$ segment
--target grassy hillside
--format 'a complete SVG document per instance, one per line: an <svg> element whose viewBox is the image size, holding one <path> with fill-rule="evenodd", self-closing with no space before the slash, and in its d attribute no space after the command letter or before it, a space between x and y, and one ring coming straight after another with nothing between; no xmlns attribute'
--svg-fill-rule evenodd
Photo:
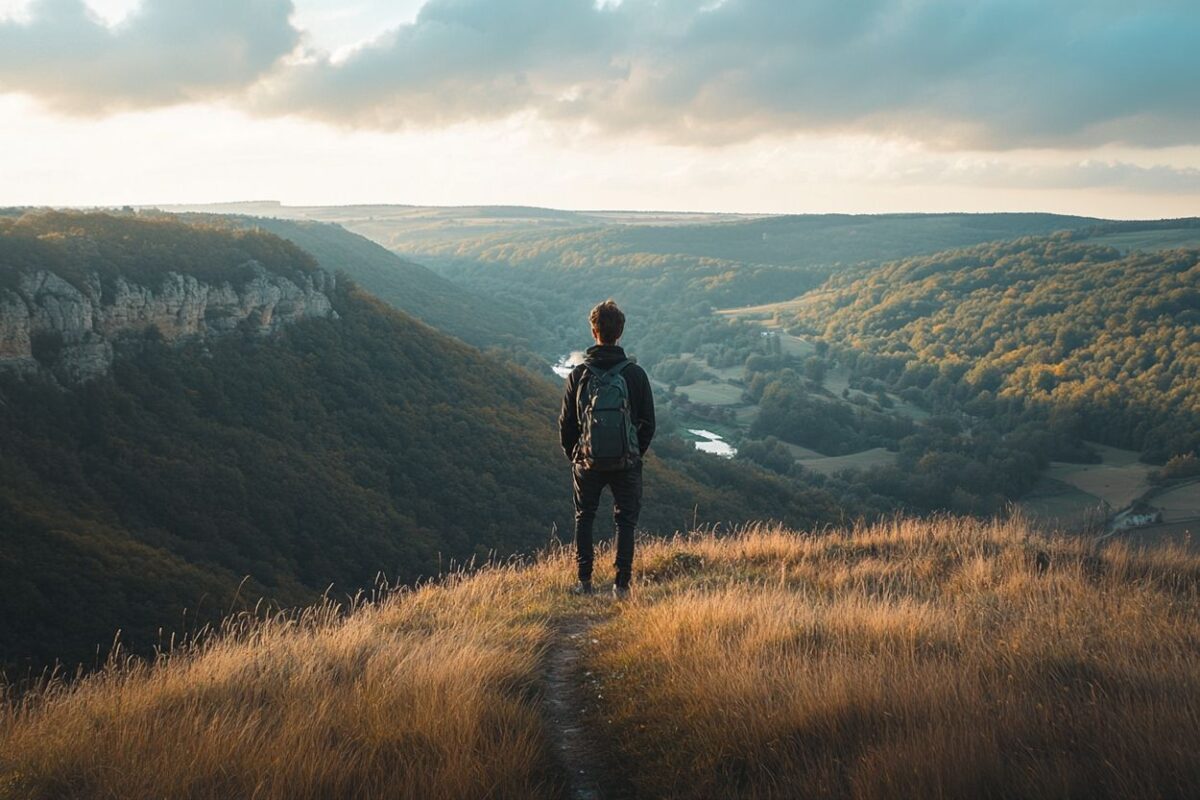
<svg viewBox="0 0 1200 800"><path fill-rule="evenodd" d="M6 586L0 617L0 667L89 660L109 647L118 628L128 645L143 653L158 642L161 632L188 628L264 597L283 604L310 603L329 587L338 595L372 585L378 573L402 582L435 573L451 560L528 551L545 543L554 531L569 537L571 518L569 472L557 441L558 385L444 335L343 282L332 300L339 319L308 319L269 338L240 334L172 346L151 335L127 343L109 376L68 389L47 377L0 374L0 585ZM668 533L700 521L736 521L761 516L800 523L837 518L830 498L736 464L695 456L663 439L647 466L645 528ZM270 234L187 226L177 221L91 215L53 215L37 221L41 233L30 241L43 250L68 241L70 262L84 276L94 253L106 254L102 275L124 275L123 252L140 258L136 242L149 230L156 274L192 263L173 258L172 242L198 261L190 248L217 242L208 270L220 267L221 247L230 248L232 266L246 260L242 242L260 243L300 269L317 269L309 256ZM0 263L0 277L39 265L57 269L52 258ZM0 254L12 243L0 235Z"/></svg>
<svg viewBox="0 0 1200 800"><path fill-rule="evenodd" d="M1186 218L1149 221L1135 221L1107 222L1079 232L1091 244L1113 247L1126 252L1137 250L1148 251L1178 249L1200 249L1200 218Z"/></svg>
<svg viewBox="0 0 1200 800"><path fill-rule="evenodd" d="M495 566L344 610L328 605L287 617L231 619L223 633L148 663L115 659L105 671L70 684L58 682L10 701L0 709L0 797L178 798L467 797L525 798L578 796L579 770L568 771L562 746L588 745L568 755L606 795L681 798L742 797L1140 798L1196 796L1200 776L1194 749L1200 730L1200 557L1169 549L1138 553L1121 542L1096 552L1082 540L1038 538L1021 523L943 519L807 534L763 526L726 539L700 535L643 545L634 596L629 602L568 599L569 553L552 552L527 565Z"/></svg>

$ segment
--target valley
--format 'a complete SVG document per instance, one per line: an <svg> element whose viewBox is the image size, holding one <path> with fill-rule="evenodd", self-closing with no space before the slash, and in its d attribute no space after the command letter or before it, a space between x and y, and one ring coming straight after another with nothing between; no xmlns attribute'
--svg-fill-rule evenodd
<svg viewBox="0 0 1200 800"><path fill-rule="evenodd" d="M270 204L239 209L246 213L335 222L369 235L401 256L423 263L463 289L525 310L526 327L541 340L524 351L524 357L551 363L586 340L580 322L591 296L612 295L649 321L632 316L626 346L651 370L657 386L684 403L681 421L694 427L730 425L725 433L738 437L757 418L758 399L744 397L747 356L768 354L770 336L778 336L778 352L797 368L817 354L814 347L847 347L871 357L873 348L837 332L799 334L795 322L823 314L849 281L864 280L882 265L916 256L932 262L978 243L1054 235L1050 241L1078 243L1098 253L1113 245L1122 256L1173 252L1195 239L1196 220L1121 223L1077 217L1029 214L753 217L733 215L674 215L645 212L596 212L504 207L292 207ZM822 357L822 383L813 393L921 423L946 411L865 373L854 354L848 358ZM524 276L519 295L492 277L502 273ZM587 287L588 298L575 299L578 287ZM1127 442L1110 439L1106 444L1127 447ZM842 448L825 456L851 455ZM879 449L865 445L857 453Z"/></svg>
<svg viewBox="0 0 1200 800"><path fill-rule="evenodd" d="M250 348L241 338L180 349L122 343L111 400L88 389L92 418L141 402L149 378L188 388L184 394L154 401L178 429L205 440L154 445L177 467L143 467L134 483L113 458L146 446L125 422L81 452L88 461L72 484L30 460L52 435L69 449L86 427L52 431L30 404L59 390L23 381L3 389L25 416L5 452L9 470L29 487L21 502L9 501L34 537L41 503L60 504L91 530L179 554L179 591L162 599L175 609L187 607L188 586L209 583L208 595L230 597L239 575L253 574L250 592L294 603L332 580L348 587L368 585L381 556L356 548L279 562L275 544L247 551L240 537L201 525L189 530L151 491L132 506L123 494L156 474L192 486L184 465L218 461L216 442L294 433L263 451L305 467L273 496L281 520L303 481L330 481L313 525L340 506L333 493L362 497L357 511L326 531L350 531L384 549L388 575L409 581L450 560L527 551L553 531L569 530L567 499L552 437L559 376L586 341L586 311L597 298L615 296L630 316L625 344L650 374L661 406L654 503L645 525L664 534L696 522L776 518L794 524L898 513L998 514L1013 506L1050 528L1088 528L1147 493L1161 448L1194 448L1189 435L1157 438L1155 425L1196 432L1189 403L1172 401L1176 419L1155 421L1153 405L1135 406L1097 427L1087 420L1102 409L1082 396L1057 411L1053 395L1026 394L1049 380L1024 362L975 368L940 314L982 313L976 328L989 332L992 283L977 284L985 264L1045 271L1053 288L1059 264L1080 259L1101 280L1120 285L1125 264L1137 264L1142 295L1166 297L1180 326L1196 312L1185 284L1195 257L1179 250L1123 252L1091 245L1093 220L1032 215L769 218L557 212L529 209L302 209L239 207L233 217L198 208L180 216L18 218L15 227L91 224L90 236L103 248L124 225L185 241L191 230L252 243L266 254L282 236L296 249L286 256L339 278L328 308L340 321L289 325ZM426 488L403 454L431 448L412 436L421 414L503 453L505 426L471 427L468 399L535 432L518 482L530 507L484 525L470 522L471 506L430 502L439 493L506 492L494 472L465 467L444 435L435 451L451 471ZM1155 333L1175 348L1154 379L1164 398L1177 396L1195 368L1195 340L1177 326ZM904 294L924 289L905 270L976 293L954 308ZM1111 347L1077 324L1067 330L1051 317L1045 336L1069 348ZM1169 495L1163 523L1185 523L1194 501L1185 489ZM120 608L93 603L92 643L115 624ZM158 611L149 603L142 624L124 624L132 648L146 642ZM267 477L278 470L241 457L233 475ZM1127 232L1172 244L1187 226ZM69 280L85 280L86 271L44 251ZM352 383L363 407L333 414ZM319 352L347 369L300 367ZM311 434L284 420L297 412L319 424ZM814 249L828 244L835 255L868 260L823 262ZM248 370L266 370L269 381L246 392ZM1010 242L940 250L997 234ZM237 410L243 403L270 411L253 423ZM40 649L45 655L83 649L64 640ZM128 279L155 281L151 267L133 265ZM311 454L322 437L333 459L318 464ZM505 386L503 399L485 399L484 385ZM1147 389L1145 378L1132 373L1117 383ZM1142 451L1120 431L1136 423ZM1054 310L1075 288L1055 287ZM182 247L163 264L196 258ZM1109 222L1097 237L1126 234ZM29 597L47 596L36 577ZM113 474L101 488L90 475ZM252 216L274 210L292 219ZM381 237L372 243L349 227ZM883 315L902 314L898 328Z"/></svg>
<svg viewBox="0 0 1200 800"><path fill-rule="evenodd" d="M147 654L173 636L187 637L242 606L294 607L330 591L351 595L382 580L408 584L474 559L529 553L570 528L569 478L554 428L559 391L546 375L520 365L521 349L482 351L385 303L355 282L411 282L430 320L503 323L504 318L454 314L462 292L441 292L445 280L407 264L339 227L285 232L319 237L321 259L241 218L222 220L129 214L34 212L0 219L0 329L10 333L0 366L0 512L0 582L14 594L0 623L0 669L27 676L60 662L74 667L111 648L117 630L125 652ZM647 466L655 500L641 520L647 530L668 534L695 522L747 522L761 515L805 524L836 518L836 501L817 489L802 491L751 465L724 463L665 442ZM108 355L92 372L78 373L76 353L101 346ZM335 277L324 266L346 266Z"/></svg>
<svg viewBox="0 0 1200 800"><path fill-rule="evenodd" d="M11 700L0 708L0 796L65 780L80 791L122 787L122 779L88 769L70 743L44 746L44 731L97 724L112 740L104 756L150 792L174 792L199 769L233 791L271 778L276 796L306 796L306 777L281 769L270 746L229 770L222 745L242 735L229 731L200 742L205 762L177 770L157 744L195 733L187 720L275 720L289 750L305 750L307 717L297 709L220 692L193 694L195 671L226 681L254 662L261 697L304 698L331 685L271 676L292 659L330 666L349 693L417 709L396 741L337 719L359 719L342 694L317 717L414 772L410 787L471 793L498 774L515 797L622 784L606 767L615 757L644 764L640 788L653 793L698 753L720 766L738 749L709 705L684 749L661 747L680 699L738 689L752 739L740 759L767 761L731 782L720 772L690 796L703 797L837 763L838 754L810 747L776 752L761 704L790 685L796 669L852 671L866 707L882 713L864 652L911 666L902 689L927 707L927 665L940 664L939 687L984 669L1010 675L1020 643L1023 698L1049 685L1056 698L1076 684L1046 679L1100 638L1129 652L1167 652L1169 630L1094 614L1108 586L1152 604L1191 575L1200 505L1197 405L1200 251L1172 249L1187 228L1090 229L1091 220L1014 215L855 220L556 213L480 209L328 216L379 234L392 251L333 221L190 211L0 213L0 513L0 583L17 592L0 623ZM611 294L630 314L625 343L652 377L660 427L649 458L637 598L627 607L566 608L569 478L554 429L562 377L587 343L586 310ZM547 736L568 739L596 713L619 735L578 740L608 753L582 762L595 778L564 780L565 761L547 754ZM984 614L999 592L1078 608L1048 647L1035 644L1048 616ZM1162 683L1156 663L1143 658L1088 683L1189 693L1186 668ZM943 721L967 734L994 700L992 688L967 682ZM476 700L451 720L402 694L417 686L462 698L467 675ZM913 730L876 724L838 740L847 748L909 747ZM1013 642L1013 650L978 649L952 631L964 614ZM373 785L381 773L328 759L321 786ZM439 773L412 748L413 738L440 742L462 773ZM1023 735L1060 736L1034 704L1008 723ZM688 619L751 631L729 649ZM663 709L652 739L630 702ZM830 252L864 260L822 262L811 250L855 232ZM132 701L160 709L147 719L112 710ZM768 670L761 686L738 684L750 664ZM1145 250L1094 244L1129 233ZM512 744L479 734L499 724L514 734ZM1129 729L1161 738L1151 714ZM797 695L794 713L809 720L817 706ZM370 662L403 679L378 684ZM934 772L911 784L926 789L945 785ZM477 742L455 750L441 735ZM828 622L815 649L804 638ZM186 695L187 716L166 710ZM894 780L866 768L858 780Z"/></svg>
<svg viewBox="0 0 1200 800"><path fill-rule="evenodd" d="M1013 335L997 315L1002 305L971 284L987 263L1005 264L1004 272L1042 270L1051 284L1072 259L1094 263L1095 279L1117 286L1131 274L1140 274L1137 327L1153 316L1144 298L1166 293L1181 325L1197 304L1182 275L1195 261L1182 250L1195 237L1196 220L1130 223L1036 214L752 217L568 211L504 207L293 207L270 205L241 212L338 223L373 238L403 258L423 264L456 286L519 313L527 338L504 352L544 374L562 374L569 353L587 343L584 315L594 300L612 295L631 313L625 344L648 370L669 411L664 426L693 447L711 448L713 440L690 431L712 432L742 461L751 461L800 485L830 491L845 506L869 515L897 510L997 513L1014 501L1053 524L1075 525L1105 501L1116 510L1141 493L1149 466L1195 446L1195 414L1181 390L1193 369L1195 341L1183 326L1157 332L1162 342L1172 337L1178 365L1164 364L1154 381L1169 388L1163 395L1132 371L1114 380L1186 415L1170 422L1144 403L1119 411L1109 401L1066 394L1066 390L1096 392L1086 367L1021 364L1045 338L1062 353L1087 352L1088 323L1033 322L1036 340L1006 362L970 369L972 354ZM914 340L900 340L887 328L892 307L923 340L971 329L938 320L940 299L903 297L907 281L883 278L910 270L952 278L981 298L963 307L986 339L958 353L949 341L935 344L927 366L918 367ZM1050 313L1085 287L1078 282L1051 290ZM1111 315L1094 292L1087 313L1095 321ZM1149 463L1132 468L1116 450L1131 452ZM997 377L1011 373L1012 389L994 390ZM1063 383L1053 370L1083 370ZM1175 441L1165 431L1182 428L1188 435ZM1042 394L1053 383L1061 401Z"/></svg>

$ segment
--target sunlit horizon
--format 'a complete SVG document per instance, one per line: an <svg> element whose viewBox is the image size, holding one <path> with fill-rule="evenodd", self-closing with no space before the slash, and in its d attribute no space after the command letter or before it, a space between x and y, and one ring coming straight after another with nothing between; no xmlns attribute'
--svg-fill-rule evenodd
<svg viewBox="0 0 1200 800"><path fill-rule="evenodd" d="M879 4L859 15L825 2L777 5L757 0L713 4L523 0L516 2L259 0L234 6L155 0L0 1L0 205L96 207L278 201L288 205L521 205L571 210L609 209L752 214L1000 212L1046 212L1118 219L1181 217L1200 214L1200 128L1189 78L1197 64L1189 33L1200 33L1200 13L1168 3L1097 9L1076 2L1036 9L989 3L967 12L945 3ZM1016 33L1021 22L1040 33L1032 39Z"/></svg>

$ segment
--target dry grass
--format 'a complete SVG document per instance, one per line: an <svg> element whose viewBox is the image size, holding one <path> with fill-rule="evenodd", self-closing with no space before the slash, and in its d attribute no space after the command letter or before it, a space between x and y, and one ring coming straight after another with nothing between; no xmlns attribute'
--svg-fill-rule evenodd
<svg viewBox="0 0 1200 800"><path fill-rule="evenodd" d="M528 571L509 567L492 567L474 576L399 594L345 616L330 606L262 622L234 623L224 636L151 666L126 661L71 686L57 685L12 702L0 712L0 798L526 798L555 792L535 695L555 584L546 561Z"/></svg>
<svg viewBox="0 0 1200 800"><path fill-rule="evenodd" d="M760 529L736 538L689 540L647 548L642 561L656 581L597 635L601 642L590 654L607 725L642 792L649 797L1196 797L1200 787L1200 559L1175 549L1143 554L1113 546L1097 558L1082 542L1033 540L1021 521L987 524L943 519L933 524L909 521L816 538ZM1049 552L1052 566L1043 575L1036 566L1037 550Z"/></svg>
<svg viewBox="0 0 1200 800"><path fill-rule="evenodd" d="M595 730L645 797L1195 797L1200 788L1200 557L1173 548L1140 553L1117 543L1096 556L1081 541L1037 539L1021 521L986 523L950 519L904 522L811 536L760 527L729 538L698 536L645 544L639 552L640 582L632 602L569 601L570 563L560 552L525 567L492 567L342 613L329 606L266 621L235 620L224 635L151 664L124 661L81 681L53 685L0 706L0 798L484 798L563 796L539 706L544 659L554 627L563 616L585 614L599 621L584 656L596 682ZM1042 550L1052 559L1045 573L1035 565Z"/></svg>

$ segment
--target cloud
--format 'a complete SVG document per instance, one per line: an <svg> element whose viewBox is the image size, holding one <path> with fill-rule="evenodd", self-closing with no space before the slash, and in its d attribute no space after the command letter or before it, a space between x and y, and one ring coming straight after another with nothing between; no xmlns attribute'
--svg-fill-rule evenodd
<svg viewBox="0 0 1200 800"><path fill-rule="evenodd" d="M648 131L676 143L723 143L790 131L859 131L902 136L949 147L1079 146L1113 141L1152 146L1200 142L1200 8L1191 0L975 0L624 0L618 3L583 0L428 0L414 23L401 26L338 62L323 57L277 76L255 100L261 110L303 114L347 125L392 128L494 118L520 110L615 131Z"/></svg>
<svg viewBox="0 0 1200 800"><path fill-rule="evenodd" d="M33 95L56 110L69 114L92 115L133 108L147 108L236 94L259 79L296 45L300 34L288 22L293 9L290 0L147 0L117 25L110 28L80 0L35 0L21 19L0 20L0 90Z"/></svg>
<svg viewBox="0 0 1200 800"><path fill-rule="evenodd" d="M1152 147L1200 142L1200 6L1189 0L656 0L426 0L417 17L340 56L300 48L297 58L283 59L298 46L287 0L150 0L113 30L91 19L80 0L38 0L27 23L0 23L0 88L31 93L64 110L93 112L227 95L263 116L296 115L349 127L384 130L437 127L525 114L590 130L645 133L670 144L723 144L796 133L854 133L907 138L945 149L1075 148L1115 143Z"/></svg>
<svg viewBox="0 0 1200 800"><path fill-rule="evenodd" d="M256 99L259 108L270 113L298 113L344 124L384 128L449 124L468 120L494 119L525 110L545 111L575 87L602 86L621 81L625 71L611 62L613 52L621 48L621 21L612 14L597 13L592 0L437 0L422 6L415 23L402 25L336 63L326 54L281 72Z"/></svg>

